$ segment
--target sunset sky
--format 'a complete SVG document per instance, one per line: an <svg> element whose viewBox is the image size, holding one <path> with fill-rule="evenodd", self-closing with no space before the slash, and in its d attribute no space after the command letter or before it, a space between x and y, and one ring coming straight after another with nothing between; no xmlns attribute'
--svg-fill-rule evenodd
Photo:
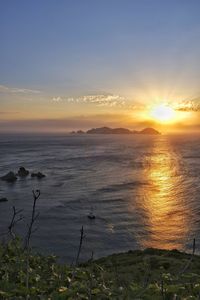
<svg viewBox="0 0 200 300"><path fill-rule="evenodd" d="M0 7L0 132L65 132L76 129L86 129L99 126L124 127L136 129L152 126L162 130L174 131L178 130L199 131L200 127L200 0L194 0L89 0L0 0ZM160 105L172 109L173 117L163 121L158 118Z"/></svg>

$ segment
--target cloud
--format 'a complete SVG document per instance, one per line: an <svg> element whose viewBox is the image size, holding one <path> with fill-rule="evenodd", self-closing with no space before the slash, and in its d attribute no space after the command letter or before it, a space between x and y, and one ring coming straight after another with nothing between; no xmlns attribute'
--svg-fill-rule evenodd
<svg viewBox="0 0 200 300"><path fill-rule="evenodd" d="M199 112L200 110L200 98L194 98L196 99L185 101L183 101L175 105L175 110L179 111L190 112Z"/></svg>
<svg viewBox="0 0 200 300"><path fill-rule="evenodd" d="M110 107L123 108L123 110L127 112L134 111L140 111L144 110L148 107L147 106L135 100L133 101L134 100L131 101L124 97L116 94L109 94L105 93L103 94L99 94L87 95L79 97L60 97L62 96L54 97L52 98L52 102L59 104L60 103L82 103L95 105L99 107Z"/></svg>
<svg viewBox="0 0 200 300"><path fill-rule="evenodd" d="M51 98L53 99L51 100L56 103L66 102L71 103L87 103L94 104L98 106L107 106L111 107L116 106L125 106L126 100L124 97L118 95L112 94L100 94L98 95L87 95L79 97L60 97L60 96Z"/></svg>
<svg viewBox="0 0 200 300"><path fill-rule="evenodd" d="M23 88L9 87L2 85L0 85L0 93L9 94L37 94L42 93L38 90L27 89Z"/></svg>
<svg viewBox="0 0 200 300"><path fill-rule="evenodd" d="M62 102L65 100L61 97L53 97L52 101L57 103Z"/></svg>

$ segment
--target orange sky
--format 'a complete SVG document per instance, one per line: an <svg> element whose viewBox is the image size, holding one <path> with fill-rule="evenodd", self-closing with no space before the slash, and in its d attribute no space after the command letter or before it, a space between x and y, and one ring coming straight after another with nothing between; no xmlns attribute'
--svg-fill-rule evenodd
<svg viewBox="0 0 200 300"><path fill-rule="evenodd" d="M126 127L132 129L139 129L151 126L163 132L192 131L199 131L200 123L200 111L198 99L188 100L183 100L179 96L178 100L170 98L163 98L149 93L149 97L144 98L144 95L138 93L138 100L132 99L121 95L109 93L95 94L90 94L82 96L75 96L71 97L63 96L52 96L43 91L18 88L13 88L5 86L0 86L0 96L2 100L0 114L0 132L10 132L14 131L25 132L66 132L78 129L88 129L92 127L106 126L115 127ZM166 121L152 116L152 110L161 105L168 106L173 112L173 117Z"/></svg>
<svg viewBox="0 0 200 300"><path fill-rule="evenodd" d="M66 132L78 129L86 129L99 126L122 127L133 129L140 129L151 125L162 132L189 131L199 131L200 125L200 61L199 57L200 49L200 1L149 0L139 1L128 0L118 1L113 0L89 1L43 1L36 0L32 1L3 1L0 10L0 18L1 22L0 31L1 40L0 63L0 132ZM170 106L175 112L175 117L167 122L152 117L151 108L162 104Z"/></svg>

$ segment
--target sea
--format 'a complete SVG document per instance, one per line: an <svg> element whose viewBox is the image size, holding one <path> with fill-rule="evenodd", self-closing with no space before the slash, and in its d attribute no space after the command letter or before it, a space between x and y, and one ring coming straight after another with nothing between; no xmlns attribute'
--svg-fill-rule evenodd
<svg viewBox="0 0 200 300"><path fill-rule="evenodd" d="M196 253L200 253L200 135L110 135L68 134L64 135L0 135L0 177L10 171L17 172L21 165L31 172L42 172L47 176L40 180L30 177L20 178L14 183L7 183L0 180L0 198L6 197L9 201L0 203L0 238L4 240L12 217L13 205L18 210L22 210L23 219L15 225L15 233L25 238L30 218L33 202L33 190L40 190L41 194L37 202L36 209L39 215L34 225L34 230L31 240L31 245L35 251L47 254L55 254L61 262L73 263L77 255L82 225L84 233L80 260L85 261L91 258L98 258L114 253L147 248L176 249L183 251L191 252L194 238L196 239ZM94 214L95 219L88 219L89 214Z"/></svg>

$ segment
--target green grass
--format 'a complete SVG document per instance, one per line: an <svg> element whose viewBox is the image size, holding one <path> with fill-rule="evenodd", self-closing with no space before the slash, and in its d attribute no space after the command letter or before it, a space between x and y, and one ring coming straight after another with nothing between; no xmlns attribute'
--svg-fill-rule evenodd
<svg viewBox="0 0 200 300"><path fill-rule="evenodd" d="M151 272L151 280L156 280L158 276L162 273L168 272L174 275L177 275L177 272L181 272L186 264L187 264L192 255L175 250L171 250L147 249L143 251L138 250L130 251L126 253L114 254L110 256L97 260L96 262L109 272L113 277L117 270L117 272L123 282L127 283L133 280L140 282L144 277L144 273ZM200 256L194 256L189 268L190 272L200 275Z"/></svg>
<svg viewBox="0 0 200 300"><path fill-rule="evenodd" d="M26 288L27 270L27 252L23 250L21 243L19 239L15 239L5 244L0 244L0 299L67 299L71 300L84 299L129 299L167 299L200 299L200 256L194 256L188 268L183 273L182 271L191 259L191 255L174 250L170 251L154 249L147 249L143 251L130 251L126 253L114 254L110 256L82 264L78 267L58 264L54 256L43 256L39 254L31 252L29 259L29 266L28 270L29 278L29 289Z"/></svg>

